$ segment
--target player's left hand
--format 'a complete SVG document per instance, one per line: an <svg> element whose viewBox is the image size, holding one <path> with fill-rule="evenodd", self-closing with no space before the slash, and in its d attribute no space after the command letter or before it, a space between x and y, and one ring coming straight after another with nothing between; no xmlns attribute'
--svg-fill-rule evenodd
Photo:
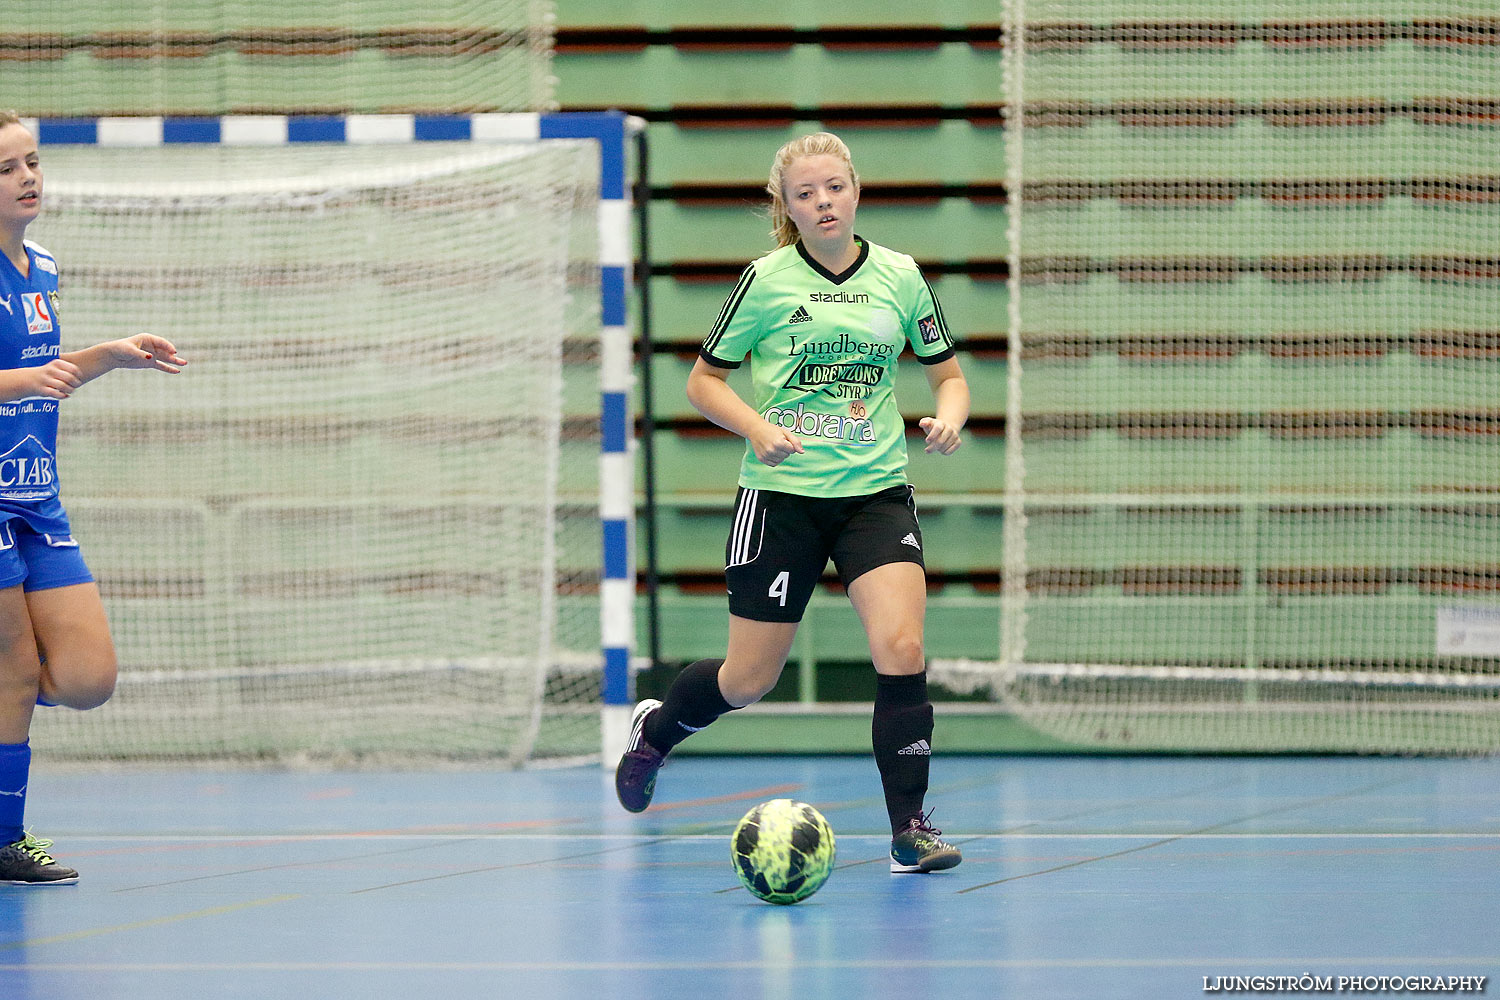
<svg viewBox="0 0 1500 1000"><path fill-rule="evenodd" d="M934 417L923 417L918 424L925 433L925 452L951 455L961 446L961 440L959 429L945 421Z"/></svg>
<svg viewBox="0 0 1500 1000"><path fill-rule="evenodd" d="M175 347L164 338L148 333L142 333L110 343L111 352L118 368L152 368L172 374L179 373L186 361L178 355Z"/></svg>

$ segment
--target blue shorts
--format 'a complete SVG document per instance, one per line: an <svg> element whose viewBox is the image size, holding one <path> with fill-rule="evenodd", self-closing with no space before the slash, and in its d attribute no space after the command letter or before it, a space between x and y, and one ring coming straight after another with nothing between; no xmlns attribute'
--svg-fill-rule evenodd
<svg viewBox="0 0 1500 1000"><path fill-rule="evenodd" d="M91 582L95 579L83 559L77 542L69 535L54 535L35 532L23 518L12 517L0 522L0 589L24 583L23 591L28 592Z"/></svg>

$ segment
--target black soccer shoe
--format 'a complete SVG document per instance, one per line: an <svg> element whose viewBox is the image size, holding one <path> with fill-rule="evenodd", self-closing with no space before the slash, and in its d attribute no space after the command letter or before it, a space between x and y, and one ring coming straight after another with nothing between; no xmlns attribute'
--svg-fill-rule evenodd
<svg viewBox="0 0 1500 1000"><path fill-rule="evenodd" d="M657 774L666 757L645 741L643 730L646 719L662 705L661 701L647 698L637 705L632 716L630 737L626 749L617 766L615 781L617 796L622 806L628 811L637 813L645 810L652 800Z"/></svg>
<svg viewBox="0 0 1500 1000"><path fill-rule="evenodd" d="M19 841L0 847L0 884L21 885L55 885L76 883L79 878L78 872L57 863L46 850L52 846L52 841L34 837L28 832Z"/></svg>

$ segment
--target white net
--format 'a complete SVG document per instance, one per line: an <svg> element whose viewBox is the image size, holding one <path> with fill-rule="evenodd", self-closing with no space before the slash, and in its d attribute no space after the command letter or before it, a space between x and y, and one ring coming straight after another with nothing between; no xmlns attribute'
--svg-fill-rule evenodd
<svg viewBox="0 0 1500 1000"><path fill-rule="evenodd" d="M405 0L137 0L125 4L90 0L51 0L22 6L0 36L0 65L5 66L5 105L39 117L119 115L212 115L242 113L334 114L400 112L540 111L554 108L555 80L550 72L555 18L553 0L428 0L418 6Z"/></svg>
<svg viewBox="0 0 1500 1000"><path fill-rule="evenodd" d="M122 371L89 386L64 405L59 456L65 505L107 602L122 668L116 699L97 712L39 711L34 730L51 757L223 757L332 760L519 759L598 752L598 639L596 147L589 142L519 144L424 143L387 146L44 148L49 206L29 234L59 257L64 350L143 329L168 337L191 362L182 376Z"/></svg>
<svg viewBox="0 0 1500 1000"><path fill-rule="evenodd" d="M1012 0L1007 5L1006 73L1012 280L1006 548L1000 665L944 664L949 683L987 686L1044 730L1087 745L1219 750L1495 751L1500 745L1500 270L1495 234L1500 231L1500 58L1495 19L1455 8L1435 20L1418 4L1383 4L1350 23L1333 4L1238 4L1227 21L1223 4Z"/></svg>

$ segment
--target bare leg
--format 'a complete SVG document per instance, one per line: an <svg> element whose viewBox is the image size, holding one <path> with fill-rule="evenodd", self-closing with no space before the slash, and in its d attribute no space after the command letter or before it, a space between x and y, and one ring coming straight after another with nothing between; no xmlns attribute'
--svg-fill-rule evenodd
<svg viewBox="0 0 1500 1000"><path fill-rule="evenodd" d="M780 677L796 635L798 623L762 622L731 615L729 625L729 646L727 655L719 673L720 690L727 702L737 708L757 702L773 689Z"/></svg>
<svg viewBox="0 0 1500 1000"><path fill-rule="evenodd" d="M76 709L91 709L104 704L113 693L117 675L116 655L105 613L96 583L86 583L31 592L24 596L36 639L46 661L41 671L40 692L48 701Z"/></svg>

